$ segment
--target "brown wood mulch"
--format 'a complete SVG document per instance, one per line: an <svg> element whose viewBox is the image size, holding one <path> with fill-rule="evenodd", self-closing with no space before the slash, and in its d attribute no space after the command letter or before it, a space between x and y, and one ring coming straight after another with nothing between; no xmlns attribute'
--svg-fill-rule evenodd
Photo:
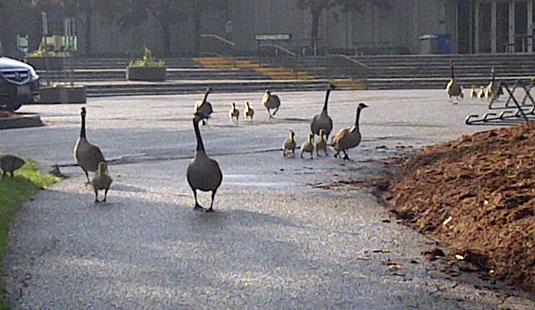
<svg viewBox="0 0 535 310"><path fill-rule="evenodd" d="M407 224L448 244L453 249L456 259L468 261L479 269L499 279L505 279L526 290L535 292L535 124L530 123L511 127L492 130L462 137L454 141L424 148L418 153L405 159L399 166L384 197L393 207L393 213Z"/></svg>

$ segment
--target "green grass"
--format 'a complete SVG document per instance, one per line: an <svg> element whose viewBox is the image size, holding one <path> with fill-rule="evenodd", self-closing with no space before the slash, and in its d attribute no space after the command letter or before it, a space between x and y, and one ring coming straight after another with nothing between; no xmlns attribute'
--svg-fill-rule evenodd
<svg viewBox="0 0 535 310"><path fill-rule="evenodd" d="M60 178L47 174L42 173L37 171L37 163L31 160L27 160L27 164L15 172L15 178L7 177L0 181L0 268L3 268L3 261L8 245L8 235L12 220L14 215L23 203L27 201L32 197L40 190L60 180ZM0 310L6 310L9 308L3 298L4 286L4 282L2 278L0 281L0 297Z"/></svg>

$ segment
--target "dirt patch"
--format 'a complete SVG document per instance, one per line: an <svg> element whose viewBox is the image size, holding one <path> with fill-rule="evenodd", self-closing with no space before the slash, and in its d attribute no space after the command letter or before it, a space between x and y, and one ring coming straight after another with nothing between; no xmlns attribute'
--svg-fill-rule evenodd
<svg viewBox="0 0 535 310"><path fill-rule="evenodd" d="M466 271L483 271L498 279L505 279L526 290L535 292L535 124L526 124L513 127L505 128L464 136L454 141L424 148L419 152L400 163L384 197L392 205L394 214L405 223L448 244L452 250L452 259L471 265Z"/></svg>

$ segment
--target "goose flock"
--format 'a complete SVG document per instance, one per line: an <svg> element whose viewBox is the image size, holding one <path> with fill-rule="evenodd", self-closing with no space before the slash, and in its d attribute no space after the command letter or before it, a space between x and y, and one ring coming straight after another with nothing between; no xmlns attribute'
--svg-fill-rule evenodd
<svg viewBox="0 0 535 310"><path fill-rule="evenodd" d="M493 100L497 99L501 95L503 95L503 91L502 86L500 82L496 80L495 69L491 67L491 79L488 85L479 85L481 86L472 85L470 91L470 98L473 100L477 99L484 100L484 99ZM451 76L446 86L446 91L450 99L454 98L463 100L464 98L463 89L460 83L455 79L454 66L455 65L451 64Z"/></svg>
<svg viewBox="0 0 535 310"><path fill-rule="evenodd" d="M213 205L217 191L223 181L223 174L217 161L209 157L205 149L199 124L205 124L213 112L212 104L207 100L211 89L207 87L202 100L195 102L192 121L197 143L195 155L187 167L186 174L187 181L193 193L194 201L194 210L206 212L213 212ZM318 157L321 151L328 157L327 149L329 145L336 152L335 157L342 152L345 160L349 160L348 150L357 147L361 140L359 125L360 111L368 105L362 103L358 104L355 124L351 127L342 129L333 136L331 144L327 142L333 127L333 122L328 113L329 96L334 87L330 85L326 89L325 100L321 112L313 117L310 123L310 130L308 138L300 147L300 157L303 158L305 153L309 153L312 160L315 151ZM106 202L108 192L113 181L109 173L106 160L99 147L88 141L86 131L86 108L82 107L80 112L81 120L80 134L74 148L74 158L86 176L87 184L92 185L95 195L95 203ZM267 110L270 119L274 118L281 105L281 99L267 90L262 99L262 103ZM290 131L282 146L283 156L294 157L297 145L294 131ZM209 207L205 208L198 202L198 191L211 192L211 201ZM238 122L240 113L236 103L232 102L229 111L229 119L233 122ZM244 118L252 122L254 115L254 110L247 101L243 111ZM99 191L104 191L104 198L99 200ZM89 179L89 172L94 172L93 178ZM317 134L318 140L314 139Z"/></svg>

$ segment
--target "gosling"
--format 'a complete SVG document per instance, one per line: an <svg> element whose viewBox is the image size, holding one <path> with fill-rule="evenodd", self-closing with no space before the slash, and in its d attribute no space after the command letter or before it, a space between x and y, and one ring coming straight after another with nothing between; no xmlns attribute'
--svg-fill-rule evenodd
<svg viewBox="0 0 535 310"><path fill-rule="evenodd" d="M8 172L13 178L14 176L14 171L19 169L20 168L26 163L25 160L15 155L7 154L3 154L5 155L0 155L0 169L2 172L2 179L4 179L7 175L8 177Z"/></svg>
<svg viewBox="0 0 535 310"><path fill-rule="evenodd" d="M295 157L295 147L296 149L295 133L292 131L290 131L288 136L286 140L284 141L283 146L283 156L285 157L291 153L292 157Z"/></svg>
<svg viewBox="0 0 535 310"><path fill-rule="evenodd" d="M107 198L107 194L113 181L108 172L107 167L107 163L104 161L98 164L98 168L91 182L95 193L95 204L102 202L106 202ZM104 199L101 201L99 201L98 196L98 190L104 190Z"/></svg>
<svg viewBox="0 0 535 310"><path fill-rule="evenodd" d="M319 150L323 150L325 154L325 156L328 156L327 149L327 143L324 137L325 136L325 132L322 128L319 132L319 139L316 143L315 141L315 148L317 157L320 157L319 152Z"/></svg>
<svg viewBox="0 0 535 310"><path fill-rule="evenodd" d="M303 158L303 153L310 153L310 159L313 159L314 145L314 133L311 133L310 132L308 141L305 141L301 146L300 151L301 149L300 157Z"/></svg>
<svg viewBox="0 0 535 310"><path fill-rule="evenodd" d="M251 122L253 119L254 113L254 109L251 107L249 102L246 102L244 112L244 118L246 119L250 118Z"/></svg>
<svg viewBox="0 0 535 310"><path fill-rule="evenodd" d="M238 122L240 113L239 109L237 108L235 103L233 102L229 111L229 117L231 121L234 121L234 118L236 122Z"/></svg>

